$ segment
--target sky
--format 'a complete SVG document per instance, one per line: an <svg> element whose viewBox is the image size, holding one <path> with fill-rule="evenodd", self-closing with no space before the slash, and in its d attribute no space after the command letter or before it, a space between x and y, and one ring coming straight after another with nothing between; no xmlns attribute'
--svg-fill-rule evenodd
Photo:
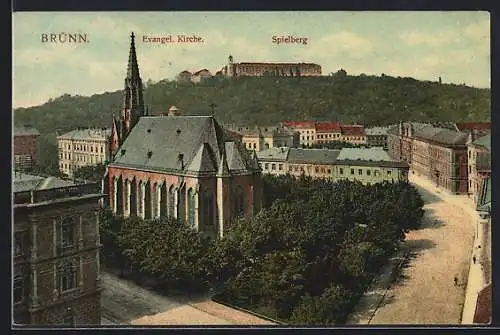
<svg viewBox="0 0 500 335"><path fill-rule="evenodd" d="M228 55L233 55L235 62L308 62L320 64L325 75L343 68L351 75L364 74L397 76L436 81L441 77L443 83L453 83L484 88L490 88L490 18L488 12L49 12L18 12L13 14L13 106L17 108L43 104L50 99L66 94L86 96L123 89L131 32L135 32L137 56L143 82L172 79L183 70L196 71L207 67L213 74L227 64ZM58 33L87 34L88 43L42 43L42 34ZM200 36L204 42L182 43L152 43L143 41L143 36L156 37L170 35L177 41L177 35ZM272 37L290 36L307 39L307 43L273 43Z"/></svg>

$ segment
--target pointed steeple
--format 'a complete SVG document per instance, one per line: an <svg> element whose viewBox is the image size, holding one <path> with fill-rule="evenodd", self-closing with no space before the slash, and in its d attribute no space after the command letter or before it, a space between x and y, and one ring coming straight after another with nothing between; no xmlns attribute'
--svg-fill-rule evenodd
<svg viewBox="0 0 500 335"><path fill-rule="evenodd" d="M140 79L139 69L138 65L136 52L135 45L135 36L133 32L132 32L130 36L131 39L130 46L129 56L127 70L127 79L131 80L136 79Z"/></svg>
<svg viewBox="0 0 500 335"><path fill-rule="evenodd" d="M131 39L127 71L123 93L123 107L121 121L121 132L120 141L124 140L141 117L145 115L145 108L143 96L143 88L142 81L140 77L134 40L135 36L133 32L130 37Z"/></svg>

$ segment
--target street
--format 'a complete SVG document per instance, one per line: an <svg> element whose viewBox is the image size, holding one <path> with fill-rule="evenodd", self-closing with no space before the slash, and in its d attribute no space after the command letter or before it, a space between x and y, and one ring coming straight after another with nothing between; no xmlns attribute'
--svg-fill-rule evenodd
<svg viewBox="0 0 500 335"><path fill-rule="evenodd" d="M174 299L160 295L140 287L133 283L104 272L101 276L104 289L102 296L102 319L103 325L109 324L134 325L267 325L272 324L271 322L264 320L247 313L242 312L214 302L207 298L202 298L197 300L183 299Z"/></svg>
<svg viewBox="0 0 500 335"><path fill-rule="evenodd" d="M410 174L410 182L417 187L422 196L425 203L424 208L425 212L420 229L410 231L406 236L405 248L409 255L409 259L396 282L390 285L375 286L372 292L367 292L364 299L371 296L382 297L375 309L369 305L372 311L362 313L358 310L357 317L349 321L353 324L460 324L474 236L474 223L469 211L464 208L468 200L465 196L448 195L436 189L428 180ZM457 285L454 284L454 278L457 278Z"/></svg>

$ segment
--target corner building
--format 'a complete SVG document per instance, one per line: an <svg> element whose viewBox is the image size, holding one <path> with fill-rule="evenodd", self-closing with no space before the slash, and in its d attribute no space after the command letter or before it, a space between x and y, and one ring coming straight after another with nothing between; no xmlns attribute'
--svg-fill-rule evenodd
<svg viewBox="0 0 500 335"><path fill-rule="evenodd" d="M52 177L47 178L19 173L15 173L13 184L14 191L13 264L13 320L16 324L36 326L40 325L53 326L57 325L74 326L84 325L95 326L100 324L101 312L101 294L99 258L100 241L99 228L99 201L102 196L100 183L76 184L72 182Z"/></svg>
<svg viewBox="0 0 500 335"><path fill-rule="evenodd" d="M104 185L110 206L116 215L135 216L145 219L151 219L168 216L185 220L187 224L209 236L223 236L233 218L242 215L251 215L261 209L262 199L262 177L255 152L249 153L238 139L221 127L213 116L145 116L144 106L139 106L142 102L142 86L135 51L133 34L129 62L124 92L124 105L121 120L113 120L111 147L112 157L107 167Z"/></svg>

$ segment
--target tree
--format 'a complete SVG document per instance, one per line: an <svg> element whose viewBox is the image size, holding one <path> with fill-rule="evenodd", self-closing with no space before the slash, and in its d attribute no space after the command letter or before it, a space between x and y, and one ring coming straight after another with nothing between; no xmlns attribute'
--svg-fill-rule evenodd
<svg viewBox="0 0 500 335"><path fill-rule="evenodd" d="M74 178L88 181L97 182L101 181L104 177L106 169L106 166L102 164L98 164L96 165L92 165L80 167L81 168L76 169L73 175Z"/></svg>

